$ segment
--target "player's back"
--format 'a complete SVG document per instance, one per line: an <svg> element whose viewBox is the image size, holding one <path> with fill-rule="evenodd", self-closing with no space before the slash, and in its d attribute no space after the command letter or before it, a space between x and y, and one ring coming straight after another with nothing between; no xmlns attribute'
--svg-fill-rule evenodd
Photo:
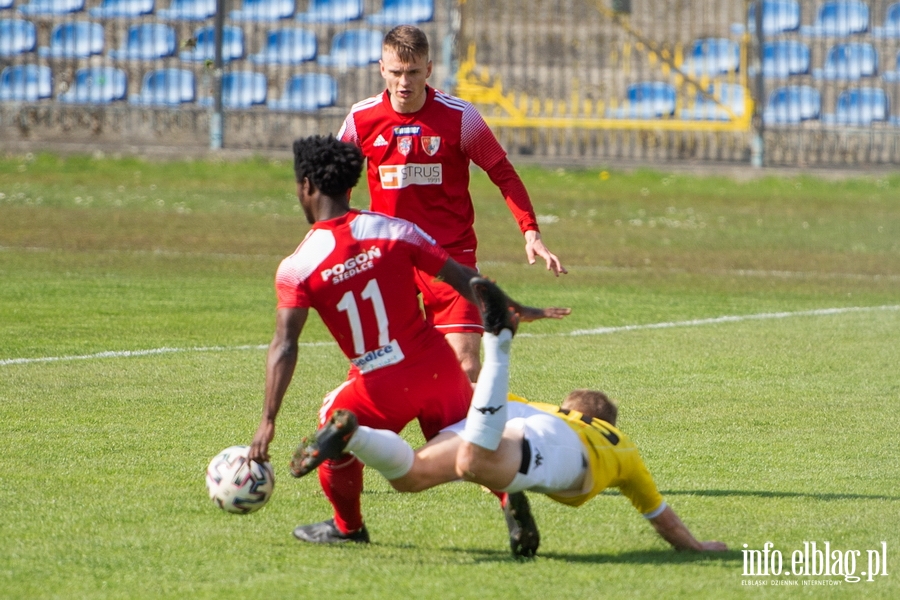
<svg viewBox="0 0 900 600"><path fill-rule="evenodd" d="M401 363L408 358L422 355L430 344L441 343L444 339L434 328L425 322L418 301L413 268L436 274L448 259L446 253L426 234L409 222L373 213L352 210L345 216L317 223L294 253L282 261L276 279L280 307L292 305L310 307L316 310L345 354L360 371L364 373Z"/></svg>

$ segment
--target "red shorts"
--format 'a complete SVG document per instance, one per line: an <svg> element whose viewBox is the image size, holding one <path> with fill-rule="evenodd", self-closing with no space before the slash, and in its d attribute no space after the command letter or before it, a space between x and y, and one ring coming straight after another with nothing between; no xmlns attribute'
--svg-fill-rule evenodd
<svg viewBox="0 0 900 600"><path fill-rule="evenodd" d="M484 330L482 318L478 308L463 297L450 285L441 281L437 281L429 274L416 270L415 274L417 287L422 294L426 320L436 328L441 334L454 333L473 333L482 334ZM474 261L470 264L461 260L456 260L462 264L475 268Z"/></svg>
<svg viewBox="0 0 900 600"><path fill-rule="evenodd" d="M418 422L426 440L435 436L441 429L466 417L473 390L471 382L462 370L454 352L443 339L426 352L416 357L413 363L410 356L403 363L363 374L353 369L345 382L326 396L319 413L320 426L325 423L335 409L349 409L356 414L359 424L374 428L391 430L398 433L415 418Z"/></svg>

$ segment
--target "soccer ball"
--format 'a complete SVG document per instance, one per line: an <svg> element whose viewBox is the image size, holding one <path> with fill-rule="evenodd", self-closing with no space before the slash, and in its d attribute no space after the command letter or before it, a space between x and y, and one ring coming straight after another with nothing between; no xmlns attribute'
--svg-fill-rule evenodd
<svg viewBox="0 0 900 600"><path fill-rule="evenodd" d="M274 486L274 473L270 463L248 462L249 446L232 446L222 451L213 458L206 471L206 485L210 498L220 508L228 512L243 514L254 512L263 507L271 497Z"/></svg>

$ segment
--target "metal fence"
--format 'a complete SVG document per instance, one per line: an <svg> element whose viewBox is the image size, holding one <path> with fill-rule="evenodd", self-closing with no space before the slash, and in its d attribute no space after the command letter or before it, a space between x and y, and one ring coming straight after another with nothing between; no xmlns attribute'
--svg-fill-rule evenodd
<svg viewBox="0 0 900 600"><path fill-rule="evenodd" d="M511 154L593 162L618 159L719 161L799 166L824 165L900 164L900 3L884 0L766 0L759 16L750 0L300 0L224 0L222 70L216 70L214 35L216 0L0 0L0 144L29 141L51 148L56 144L160 145L193 148L210 146L215 84L221 78L224 88L224 148L287 149L294 138L316 132L335 132L352 104L383 89L377 66L381 36L397 22L416 22L430 37L435 68L432 83L476 104Z"/></svg>

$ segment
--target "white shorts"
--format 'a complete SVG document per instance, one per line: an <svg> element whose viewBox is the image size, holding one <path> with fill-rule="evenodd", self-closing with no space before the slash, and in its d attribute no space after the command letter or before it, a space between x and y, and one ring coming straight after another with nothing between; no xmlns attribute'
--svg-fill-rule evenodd
<svg viewBox="0 0 900 600"><path fill-rule="evenodd" d="M574 489L582 479L588 465L584 445L576 432L560 418L518 402L509 402L506 427L524 430L523 458L521 467L510 485L502 491L512 493L522 491L533 491L539 493L555 493ZM464 429L466 421L464 420L444 429L459 434Z"/></svg>

